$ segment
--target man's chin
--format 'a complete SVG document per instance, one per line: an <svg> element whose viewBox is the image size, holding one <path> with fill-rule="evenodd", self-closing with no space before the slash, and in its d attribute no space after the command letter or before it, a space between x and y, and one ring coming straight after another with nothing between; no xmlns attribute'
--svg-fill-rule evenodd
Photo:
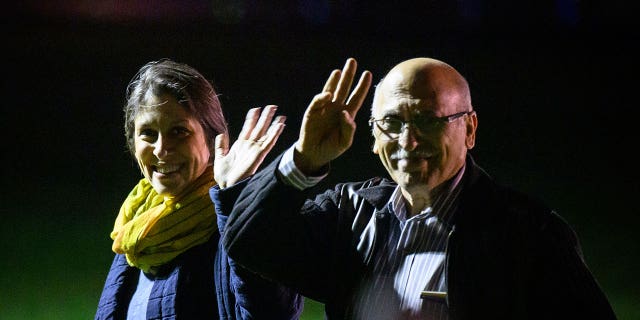
<svg viewBox="0 0 640 320"><path fill-rule="evenodd" d="M398 170L410 175L415 174L419 174L419 170L420 171L424 170L427 163L426 159L422 158L405 158L397 160L397 166Z"/></svg>
<svg viewBox="0 0 640 320"><path fill-rule="evenodd" d="M416 175L406 174L402 176L402 179L399 179L398 184L404 189L408 191L414 190L418 191L418 190L427 188L427 181L424 180L421 175Z"/></svg>

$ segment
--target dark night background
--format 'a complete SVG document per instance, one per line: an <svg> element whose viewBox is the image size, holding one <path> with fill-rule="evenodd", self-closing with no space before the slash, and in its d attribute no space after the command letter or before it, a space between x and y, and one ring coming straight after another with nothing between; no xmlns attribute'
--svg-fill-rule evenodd
<svg viewBox="0 0 640 320"><path fill-rule="evenodd" d="M295 141L302 114L312 96L318 93L332 68L341 68L348 56L357 58L359 67L373 72L375 84L396 62L416 56L428 56L447 61L468 78L479 121L477 144L471 153L496 179L541 198L553 207L574 227L581 241L586 260L621 319L639 319L639 248L637 199L640 190L634 165L637 139L636 103L638 64L638 24L633 10L621 1L539 0L519 1L487 0L430 1L349 1L295 0L273 2L244 0L175 1L30 1L2 12L3 71L2 92L3 166L0 280L0 319L91 319L113 256L108 236L121 202L141 176L125 149L121 108L128 79L146 62L166 57L193 65L216 85L234 138L249 107L278 104L280 114L288 115L287 127L267 161ZM366 123L371 102L371 93L357 118L359 128L352 148L334 163L327 183L387 174L376 156L370 152L372 141ZM310 303L305 319L319 318L318 305Z"/></svg>

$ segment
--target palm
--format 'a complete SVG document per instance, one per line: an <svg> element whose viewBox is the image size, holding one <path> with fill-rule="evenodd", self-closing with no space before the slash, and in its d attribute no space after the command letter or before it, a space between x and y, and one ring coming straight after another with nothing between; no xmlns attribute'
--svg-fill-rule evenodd
<svg viewBox="0 0 640 320"><path fill-rule="evenodd" d="M315 159L319 163L327 163L336 158L350 147L355 129L355 125L353 126L344 119L340 107L337 103L329 103L316 112L309 112L305 114L302 125L302 129L300 133L300 139L303 149L308 157Z"/></svg>
<svg viewBox="0 0 640 320"><path fill-rule="evenodd" d="M231 185L255 173L258 168L268 153L272 148L283 130L285 118L281 115L272 120L277 106L267 106L260 114L260 108L253 108L248 113L240 135L236 142L229 148L229 138L227 134L221 134L216 137L216 154L214 164L214 176L221 189Z"/></svg>
<svg viewBox="0 0 640 320"><path fill-rule="evenodd" d="M263 147L256 143L246 140L238 140L233 145L227 154L216 159L214 165L214 174L217 180L225 181L225 185L230 185L254 173L264 157L263 152L264 151Z"/></svg>
<svg viewBox="0 0 640 320"><path fill-rule="evenodd" d="M299 156L296 160L296 164L303 172L310 173L314 172L342 154L351 146L356 126L353 119L363 102L371 83L371 72L365 71L351 94L349 94L357 66L355 59L348 59L343 70L334 70L331 74L324 87L323 92L315 96L306 111L303 120L298 142L296 146Z"/></svg>

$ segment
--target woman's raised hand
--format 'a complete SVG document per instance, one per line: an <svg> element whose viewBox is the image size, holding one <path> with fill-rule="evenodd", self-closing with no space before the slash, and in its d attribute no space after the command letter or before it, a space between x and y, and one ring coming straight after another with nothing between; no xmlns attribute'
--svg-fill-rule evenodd
<svg viewBox="0 0 640 320"><path fill-rule="evenodd" d="M248 111L246 117L244 124L238 138L229 149L229 136L227 133L219 134L215 139L214 178L220 188L226 188L251 175L254 174L270 150L272 149L284 128L286 117L280 116L274 117L277 106L273 105L269 105L262 108L253 108Z"/></svg>

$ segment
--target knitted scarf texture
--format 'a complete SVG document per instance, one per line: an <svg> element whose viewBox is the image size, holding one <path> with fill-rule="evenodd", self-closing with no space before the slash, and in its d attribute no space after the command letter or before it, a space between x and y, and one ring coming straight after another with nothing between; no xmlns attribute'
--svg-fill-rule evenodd
<svg viewBox="0 0 640 320"><path fill-rule="evenodd" d="M121 207L110 236L113 240L112 250L116 253L126 255L127 262L143 271L148 272L154 267L160 266L170 261L180 254L193 247L206 242L217 229L215 211L208 192L210 187L215 184L211 168L207 168L203 174L193 182L189 188L180 196L176 197L159 196L146 178L141 179L129 194Z"/></svg>

